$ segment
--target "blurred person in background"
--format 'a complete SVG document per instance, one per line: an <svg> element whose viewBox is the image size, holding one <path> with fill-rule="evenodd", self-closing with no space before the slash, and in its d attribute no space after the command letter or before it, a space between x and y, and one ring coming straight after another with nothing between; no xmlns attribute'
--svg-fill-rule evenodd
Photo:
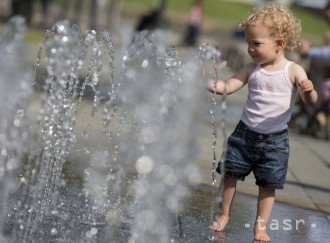
<svg viewBox="0 0 330 243"><path fill-rule="evenodd" d="M41 4L43 16L46 18L48 18L49 9L49 5L51 1L52 0L41 0Z"/></svg>
<svg viewBox="0 0 330 243"><path fill-rule="evenodd" d="M42 18L41 23L42 27L48 27L49 23L49 7L52 0L40 0L42 13Z"/></svg>
<svg viewBox="0 0 330 243"><path fill-rule="evenodd" d="M135 30L139 32L144 30L148 30L150 31L155 30L158 26L159 22L159 18L160 14L158 9L153 9L148 12L140 17L140 18L135 29Z"/></svg>
<svg viewBox="0 0 330 243"><path fill-rule="evenodd" d="M34 1L32 0L12 0L11 5L11 16L21 15L22 16L25 18L27 24L30 24L31 22L32 17L33 13L33 5Z"/></svg>
<svg viewBox="0 0 330 243"><path fill-rule="evenodd" d="M187 21L185 35L183 40L183 44L189 46L195 46L197 43L200 35L202 22L203 16L203 5L202 7L203 0L195 0L192 5L190 9Z"/></svg>
<svg viewBox="0 0 330 243"><path fill-rule="evenodd" d="M329 132L327 124L327 115L330 114L329 107L329 98L327 95L327 87L328 85L326 81L330 79L330 32L326 32L324 36L324 42L323 46L317 47L312 47L309 41L304 39L301 41L301 45L299 51L300 55L304 58L308 58L310 62L309 67L309 75L310 79L314 81L314 86L319 95L319 99L315 106L311 106L306 108L303 112L307 114L307 123L306 127L302 132L313 136L322 139L329 140ZM323 11L323 16L330 25L330 2L328 2Z"/></svg>

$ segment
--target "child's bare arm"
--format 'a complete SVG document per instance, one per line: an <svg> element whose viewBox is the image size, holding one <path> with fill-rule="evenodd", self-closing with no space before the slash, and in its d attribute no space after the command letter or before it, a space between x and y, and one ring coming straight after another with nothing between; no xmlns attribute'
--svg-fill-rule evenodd
<svg viewBox="0 0 330 243"><path fill-rule="evenodd" d="M312 81L307 78L307 75L305 71L300 65L296 64L293 64L291 70L292 79L294 82L295 86L296 86L301 97L304 102L304 103L312 105L316 103L318 98L318 95L314 88Z"/></svg>
<svg viewBox="0 0 330 243"><path fill-rule="evenodd" d="M297 85L298 91L304 103L312 105L316 103L318 98L318 95L314 88L312 81L308 79L307 79L297 82Z"/></svg>
<svg viewBox="0 0 330 243"><path fill-rule="evenodd" d="M235 92L241 88L247 82L249 74L251 71L252 65L248 65L244 67L239 71L239 72L232 77L226 80L218 80L216 83L216 88L215 90L217 94L223 94L226 92L227 94L231 94ZM208 91L213 92L214 92L214 80L209 80L207 88Z"/></svg>

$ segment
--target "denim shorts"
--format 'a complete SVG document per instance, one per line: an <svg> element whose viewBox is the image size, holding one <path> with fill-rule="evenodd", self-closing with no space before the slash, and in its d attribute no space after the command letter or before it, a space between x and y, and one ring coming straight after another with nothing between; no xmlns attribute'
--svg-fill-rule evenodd
<svg viewBox="0 0 330 243"><path fill-rule="evenodd" d="M225 168L225 177L231 178L244 181L245 177L253 171L256 180L256 184L259 186L277 189L283 189L288 167L289 151L289 144L288 129L276 133L266 134L262 134L249 130L245 124L241 121L240 121L233 132L228 139L227 144L227 150L224 154ZM220 161L217 168L217 172L221 174L221 164Z"/></svg>

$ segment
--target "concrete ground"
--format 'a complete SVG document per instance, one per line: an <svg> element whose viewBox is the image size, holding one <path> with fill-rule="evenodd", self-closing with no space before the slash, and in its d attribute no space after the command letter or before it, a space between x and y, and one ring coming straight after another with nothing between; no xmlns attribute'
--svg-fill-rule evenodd
<svg viewBox="0 0 330 243"><path fill-rule="evenodd" d="M218 233L212 232L207 229L211 221L210 216L209 200L213 198L213 188L209 186L204 186L195 190L191 197L190 202L182 216L181 242L206 242L210 241L219 242L253 242L253 230L256 212L256 206L257 200L255 196L244 194L246 193L238 193L233 204L231 220L223 232ZM269 223L268 233L272 242L308 243L313 242L330 242L330 234L329 230L330 224L330 218L327 214L317 211L302 208L279 202L274 205L271 219Z"/></svg>
<svg viewBox="0 0 330 243"><path fill-rule="evenodd" d="M330 193L330 160L329 142L314 139L296 134L291 132L291 154L287 179L284 189L276 191L276 200L269 226L269 234L274 242L330 242ZM255 220L258 189L252 174L243 182L239 182L237 195L234 202L230 223L224 232L219 233L209 232L208 227L219 212L218 207L215 201L218 195L218 188L220 178L217 174L217 186L212 186L211 172L212 168L212 146L211 125L206 114L201 121L202 125L201 134L199 138L201 159L197 160L202 178L200 185L192 189L191 193L183 202L184 207L178 218L173 218L173 242L207 242L211 240L217 242L253 242L253 225ZM228 135L233 129L237 119L239 119L240 109L239 103L245 95L245 90L228 98L227 122L226 131ZM221 154L223 138L219 124L215 124L218 131L217 156ZM84 129L83 124L78 122L78 129ZM97 127L102 126L94 123L96 127L95 133L97 133ZM39 103L37 94L35 102ZM117 242L128 242L123 239ZM210 98L206 96L206 104ZM90 102L86 101L84 107ZM129 231L124 234L129 236ZM78 118L84 120L83 116ZM92 143L98 144L100 141Z"/></svg>

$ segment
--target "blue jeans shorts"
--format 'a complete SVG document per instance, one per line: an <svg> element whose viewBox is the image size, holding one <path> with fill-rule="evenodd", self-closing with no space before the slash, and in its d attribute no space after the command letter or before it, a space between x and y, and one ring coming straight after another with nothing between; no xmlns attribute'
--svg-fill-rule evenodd
<svg viewBox="0 0 330 243"><path fill-rule="evenodd" d="M233 132L228 139L227 144L227 151L222 155L225 156L225 177L231 178L244 181L245 177L253 171L256 180L256 184L259 186L277 189L283 189L288 167L289 151L289 142L288 131L287 129L276 133L266 134L262 134L249 130L245 124L241 121L240 121ZM217 168L217 172L221 174L221 164L220 161Z"/></svg>

